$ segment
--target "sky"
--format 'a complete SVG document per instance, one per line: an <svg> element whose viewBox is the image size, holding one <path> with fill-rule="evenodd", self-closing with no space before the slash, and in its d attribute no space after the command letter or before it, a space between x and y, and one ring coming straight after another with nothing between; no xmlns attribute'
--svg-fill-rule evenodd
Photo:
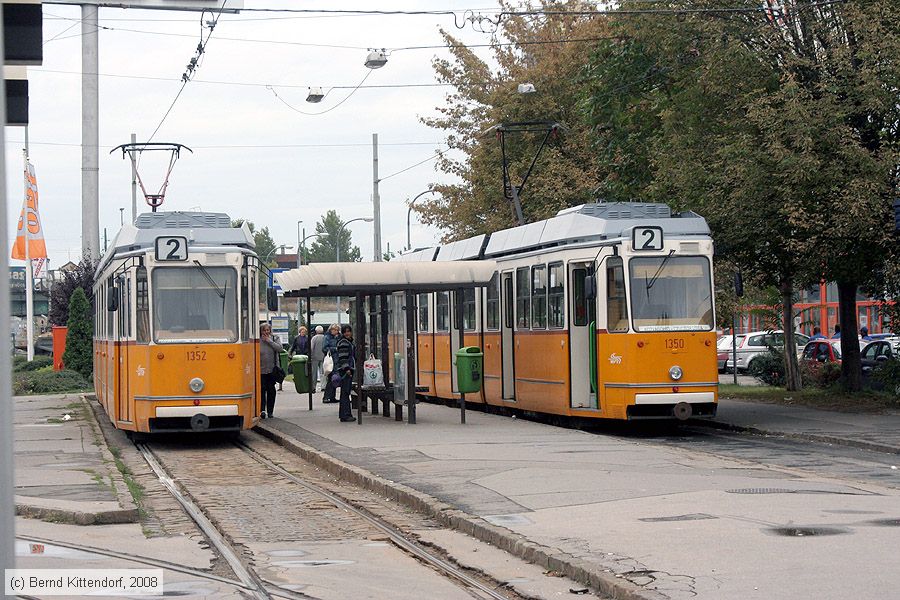
<svg viewBox="0 0 900 600"><path fill-rule="evenodd" d="M183 153L171 175L163 209L216 211L268 227L276 243L297 246L298 219L309 235L325 211L335 209L344 220L372 215L372 133L378 133L383 249L399 250L406 245L407 200L448 177L434 170L434 160L390 176L427 159L443 148L443 133L421 124L420 118L434 115L451 88L438 86L361 88L345 100L350 89L333 89L318 105L305 102L309 86L355 86L368 74L365 85L435 84L432 58L450 56L446 49L399 50L409 46L441 46L440 26L451 31L466 43L486 43L490 36L469 26L458 30L451 15L398 15L358 16L245 12L237 15L223 14L210 38L200 66L152 140L182 143L195 151ZM100 231L112 239L120 227L121 207L127 222L131 213L131 163L110 150L137 135L138 142L149 139L181 87L181 77L201 38L200 13L104 8L100 9ZM30 96L29 154L37 172L41 215L52 269L81 256L81 28L79 7L44 3L44 64L29 68ZM10 242L21 208L24 128L6 127L7 207ZM379 10L454 10L460 19L466 9L496 11L492 0L381 1L376 5ZM243 0L244 8L316 8L373 9L373 2L326 2L322 0ZM168 158L147 153L139 170L149 192L156 191L163 180ZM365 260L373 256L373 224L358 221L349 226ZM418 224L413 213L412 246L434 245L441 232ZM363 66L369 48L393 48L386 66L374 71ZM139 193L139 213L149 210ZM487 60L489 48L476 49Z"/></svg>

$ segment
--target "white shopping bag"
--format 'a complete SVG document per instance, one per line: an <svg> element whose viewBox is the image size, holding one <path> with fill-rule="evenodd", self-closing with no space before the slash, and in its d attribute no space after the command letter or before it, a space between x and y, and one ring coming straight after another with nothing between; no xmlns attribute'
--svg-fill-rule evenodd
<svg viewBox="0 0 900 600"><path fill-rule="evenodd" d="M364 385L369 386L383 386L384 384L382 365L382 361L371 356L364 362Z"/></svg>
<svg viewBox="0 0 900 600"><path fill-rule="evenodd" d="M323 371L326 376L330 375L334 369L334 362L330 352L324 357L324 358L322 367Z"/></svg>

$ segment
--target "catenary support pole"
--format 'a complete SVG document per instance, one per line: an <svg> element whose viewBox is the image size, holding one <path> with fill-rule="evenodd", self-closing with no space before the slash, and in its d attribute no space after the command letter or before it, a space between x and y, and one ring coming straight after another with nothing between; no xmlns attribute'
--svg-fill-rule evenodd
<svg viewBox="0 0 900 600"><path fill-rule="evenodd" d="M380 199L379 190L378 161L378 133L372 133L373 145L373 195L372 199L373 203L374 231L374 262L382 262L381 227Z"/></svg>
<svg viewBox="0 0 900 600"><path fill-rule="evenodd" d="M134 151L128 153L131 161L132 175L132 224L136 223L138 207L137 198L137 172L135 155ZM136 144L136 134L132 132L130 139L132 144Z"/></svg>
<svg viewBox="0 0 900 600"><path fill-rule="evenodd" d="M99 81L98 6L81 5L82 27L82 250L95 264L100 259L99 215Z"/></svg>
<svg viewBox="0 0 900 600"><path fill-rule="evenodd" d="M0 572L15 567L14 541L15 537L14 510L14 448L13 437L14 405L11 384L11 354L7 352L0 352L0 431ZM3 250L0 254L0 272L8 272L9 267L7 217L8 201L5 174L5 127L0 127L0 149L3 149L4 160L0 160L0 198L2 202L0 209L0 246ZM11 322L10 291L9 286L0 286L0 327L5 334L4 339L9 339ZM6 109L5 102L5 83L0 79L0 116L5 124ZM0 11L0 48L4 47L3 34L2 11Z"/></svg>
<svg viewBox="0 0 900 600"><path fill-rule="evenodd" d="M412 291L406 291L405 304L406 338L405 342L406 352L406 381L405 385L408 415L408 424L416 424L416 389L415 385L416 375L416 360L415 339L416 317L416 294Z"/></svg>

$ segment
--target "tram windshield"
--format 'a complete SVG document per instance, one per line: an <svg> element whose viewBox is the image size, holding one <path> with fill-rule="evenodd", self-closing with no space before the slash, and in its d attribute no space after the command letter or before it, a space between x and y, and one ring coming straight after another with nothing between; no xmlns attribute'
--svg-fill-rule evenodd
<svg viewBox="0 0 900 600"><path fill-rule="evenodd" d="M164 267L154 269L152 273L153 288L154 338L157 343L195 342L234 342L237 338L237 317L236 270L228 267L205 267L198 264L188 267Z"/></svg>
<svg viewBox="0 0 900 600"><path fill-rule="evenodd" d="M713 328L712 296L709 260L701 256L676 256L670 255L659 257L635 257L630 260L630 296L634 326L636 331L707 331Z"/></svg>

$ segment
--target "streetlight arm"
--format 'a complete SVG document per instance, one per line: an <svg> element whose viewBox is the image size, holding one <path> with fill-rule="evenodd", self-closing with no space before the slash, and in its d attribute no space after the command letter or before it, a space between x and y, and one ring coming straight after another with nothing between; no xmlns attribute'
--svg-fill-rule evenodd
<svg viewBox="0 0 900 600"><path fill-rule="evenodd" d="M422 192L417 195L409 202L409 206L407 218L407 249L411 251L411 214L413 207L414 203L422 196L429 193L439 193L432 189L430 189Z"/></svg>
<svg viewBox="0 0 900 600"><path fill-rule="evenodd" d="M358 218L355 218L345 222L339 227L337 234L337 238L335 242L336 250L336 262L340 262L340 249L341 235L346 226L353 222L358 221L372 222L374 220L373 217L362 217Z"/></svg>

